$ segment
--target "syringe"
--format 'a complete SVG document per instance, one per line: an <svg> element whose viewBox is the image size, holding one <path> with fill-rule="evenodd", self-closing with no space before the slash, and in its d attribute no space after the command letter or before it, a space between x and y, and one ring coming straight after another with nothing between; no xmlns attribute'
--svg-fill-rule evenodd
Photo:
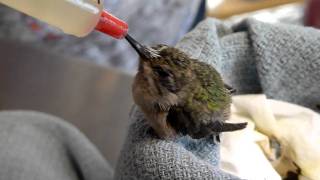
<svg viewBox="0 0 320 180"><path fill-rule="evenodd" d="M82 37L87 35L95 29L111 36L118 39L124 38L128 31L128 25L123 21L117 18L109 13L103 9L103 0L35 0L0 0L0 2L19 11L29 15L33 17L43 21L60 29L66 33L71 34L78 37Z"/></svg>

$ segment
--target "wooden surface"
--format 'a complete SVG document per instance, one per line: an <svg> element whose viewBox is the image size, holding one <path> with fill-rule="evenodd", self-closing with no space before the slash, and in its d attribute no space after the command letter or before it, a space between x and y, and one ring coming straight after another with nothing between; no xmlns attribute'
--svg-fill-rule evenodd
<svg viewBox="0 0 320 180"><path fill-rule="evenodd" d="M224 19L234 15L250 12L262 9L269 8L290 3L294 3L299 2L303 3L305 1L303 0L224 0L224 2L222 3L217 7L213 9L207 9L207 15L213 17ZM210 1L212 0L207 0Z"/></svg>

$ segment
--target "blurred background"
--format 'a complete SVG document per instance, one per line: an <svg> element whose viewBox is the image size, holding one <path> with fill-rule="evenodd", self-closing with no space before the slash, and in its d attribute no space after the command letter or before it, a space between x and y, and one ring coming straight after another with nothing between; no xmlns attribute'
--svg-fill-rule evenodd
<svg viewBox="0 0 320 180"><path fill-rule="evenodd" d="M59 30L33 18L0 4L0 110L20 109L27 110L35 110L52 114L62 118L73 124L86 134L89 138L99 149L110 163L114 166L121 148L129 122L128 115L133 102L131 96L131 85L133 76L136 71L138 57L125 40L116 40L95 31L83 38L79 38L64 34ZM105 9L127 22L130 28L130 34L142 43L150 45L159 43L174 45L185 34L193 28L200 21L207 17L213 17L224 20L231 25L240 21L245 18L250 17L271 23L280 22L292 24L320 27L320 0L314 0L200 0L105 0L104 5Z"/></svg>

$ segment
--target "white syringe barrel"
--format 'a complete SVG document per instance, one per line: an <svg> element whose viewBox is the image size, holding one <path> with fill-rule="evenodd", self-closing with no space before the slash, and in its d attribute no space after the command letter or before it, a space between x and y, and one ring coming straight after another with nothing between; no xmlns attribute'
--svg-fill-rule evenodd
<svg viewBox="0 0 320 180"><path fill-rule="evenodd" d="M110 14L107 14L110 19L101 19L100 15L102 15L108 12L103 11L103 0L0 0L0 2L10 7L43 21L60 29L66 33L81 37L85 36L95 29L97 25L102 26L104 30L119 31L117 36L111 34L107 32L103 32L117 38L122 38L126 33L127 29L127 24L120 20ZM117 22L113 22L115 19Z"/></svg>

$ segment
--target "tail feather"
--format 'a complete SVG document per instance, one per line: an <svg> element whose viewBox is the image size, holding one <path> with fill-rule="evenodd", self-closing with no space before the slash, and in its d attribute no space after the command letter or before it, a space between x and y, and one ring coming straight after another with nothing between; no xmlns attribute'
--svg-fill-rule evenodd
<svg viewBox="0 0 320 180"><path fill-rule="evenodd" d="M215 121L212 125L212 130L215 132L227 132L240 130L246 128L247 124L247 122L239 123L230 123Z"/></svg>

